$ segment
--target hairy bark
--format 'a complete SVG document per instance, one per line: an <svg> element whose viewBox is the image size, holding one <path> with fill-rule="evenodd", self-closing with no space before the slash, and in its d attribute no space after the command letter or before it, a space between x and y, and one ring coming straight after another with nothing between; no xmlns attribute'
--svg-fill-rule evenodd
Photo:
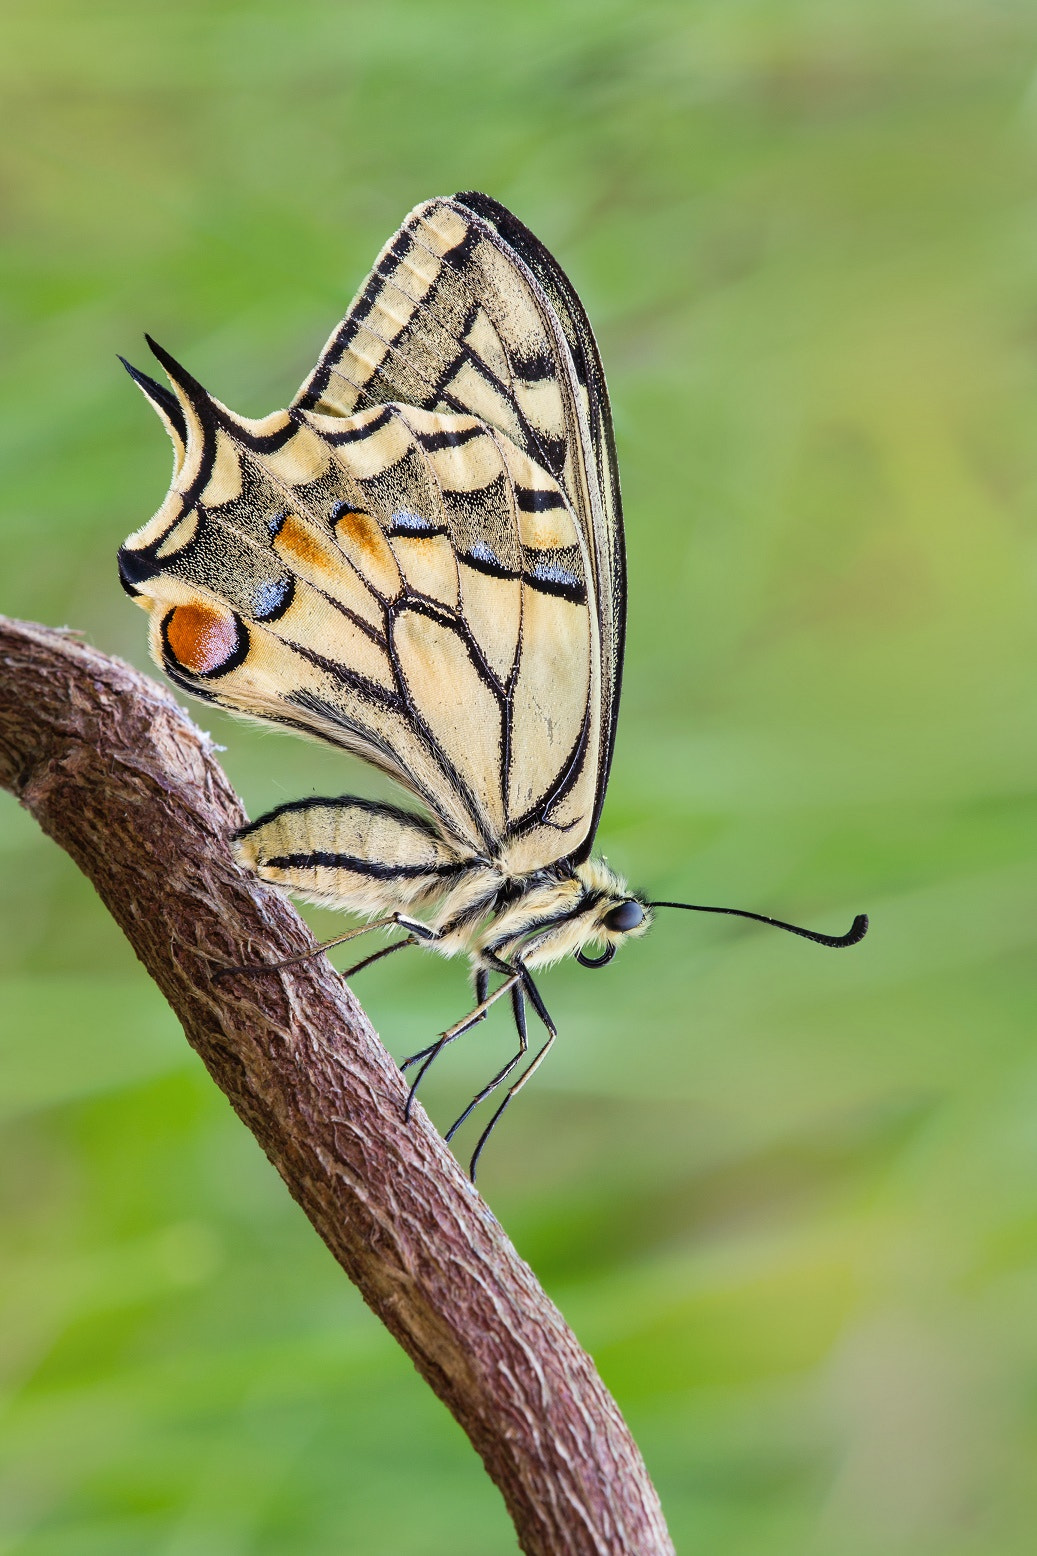
<svg viewBox="0 0 1037 1556"><path fill-rule="evenodd" d="M404 1124L405 1084L344 982L322 956L261 977L212 978L218 968L284 960L313 943L305 926L285 898L239 870L226 843L243 812L205 737L158 684L63 632L0 618L0 780L86 873L182 1023L191 1044L340 1264L465 1430L504 1497L528 1556L673 1552L657 1497L626 1424L588 1357L420 1109Z"/></svg>

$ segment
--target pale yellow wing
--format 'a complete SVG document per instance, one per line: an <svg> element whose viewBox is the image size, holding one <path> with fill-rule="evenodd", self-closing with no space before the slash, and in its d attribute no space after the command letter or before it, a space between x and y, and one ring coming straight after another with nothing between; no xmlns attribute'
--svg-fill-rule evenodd
<svg viewBox="0 0 1037 1556"><path fill-rule="evenodd" d="M416 208L385 247L294 404L343 416L394 399L443 412L469 412L503 433L557 480L582 531L592 570L595 626L600 642L601 671L598 692L595 791L579 856L587 854L603 801L615 735L620 690L625 620L625 574L620 493L607 389L593 333L576 292L553 256L510 211L484 194L471 192L431 200Z"/></svg>
<svg viewBox="0 0 1037 1556"><path fill-rule="evenodd" d="M391 347L399 378L392 401L349 383L360 404L314 392L321 375L341 386L360 374L339 329L315 374L290 410L253 423L228 412L160 350L177 395L134 374L167 422L177 456L172 490L156 517L127 541L119 556L124 583L152 615L152 651L177 682L240 713L285 724L358 752L416 793L464 850L520 874L587 851L604 788L621 642L617 611L600 601L596 585L616 586L619 534L613 487L604 529L593 516L603 506L593 438L565 330L532 272L515 257L510 282L485 221L468 213L482 274L445 262L442 287L426 286L421 328ZM433 409L418 380L431 373L442 381L447 317L459 306L460 286L469 300L466 325L455 323L455 352L466 359L435 404L478 402L481 414ZM442 222L458 214L456 202L434 202L412 216L394 241L401 254L434 206ZM346 320L376 301L373 277ZM438 360L426 338L434 316L442 335ZM502 388L500 406L487 401L482 382ZM602 386L593 403L608 421ZM532 371L536 327L540 366Z"/></svg>

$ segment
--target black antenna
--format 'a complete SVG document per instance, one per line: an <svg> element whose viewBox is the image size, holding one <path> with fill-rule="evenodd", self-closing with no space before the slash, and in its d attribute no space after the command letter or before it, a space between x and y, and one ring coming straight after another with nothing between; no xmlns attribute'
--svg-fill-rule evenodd
<svg viewBox="0 0 1037 1556"><path fill-rule="evenodd" d="M742 917L782 929L824 946L835 948L849 947L860 942L867 932L869 922L867 914L860 914L855 917L849 931L841 937L814 931L754 912L723 907L698 905L676 902L651 902L646 905L651 908L675 908L698 912L724 914Z"/></svg>

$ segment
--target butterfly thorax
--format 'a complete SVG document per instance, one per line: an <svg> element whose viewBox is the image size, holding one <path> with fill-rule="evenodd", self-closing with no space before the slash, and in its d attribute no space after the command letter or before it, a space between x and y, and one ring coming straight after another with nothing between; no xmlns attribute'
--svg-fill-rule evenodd
<svg viewBox="0 0 1037 1556"><path fill-rule="evenodd" d="M650 925L650 916L642 903L640 919L629 927L617 927L616 915L625 903L636 903L623 880L600 858L570 867L501 882L495 900L486 915L457 915L441 919L438 947L445 954L468 953L475 967L491 968L520 963L530 968L549 966L594 943L607 951L618 947L625 939L643 934ZM620 918L637 916L630 912Z"/></svg>

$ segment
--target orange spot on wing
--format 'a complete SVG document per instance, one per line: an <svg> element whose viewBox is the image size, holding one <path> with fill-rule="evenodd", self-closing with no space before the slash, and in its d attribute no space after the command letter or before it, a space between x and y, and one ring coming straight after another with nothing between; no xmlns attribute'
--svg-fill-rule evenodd
<svg viewBox="0 0 1037 1556"><path fill-rule="evenodd" d="M388 546L377 522L368 514L359 510L348 510L339 516L335 524L336 532L341 539L349 543L358 550L374 557L382 558Z"/></svg>
<svg viewBox="0 0 1037 1556"><path fill-rule="evenodd" d="M298 518L289 515L284 521L277 533L275 543L275 549L288 560L292 560L313 566L326 568L329 564L329 553Z"/></svg>
<svg viewBox="0 0 1037 1556"><path fill-rule="evenodd" d="M567 509L555 509L542 513L521 513L519 517L519 537L526 546L545 549L558 548L571 544L575 537L573 521Z"/></svg>
<svg viewBox="0 0 1037 1556"><path fill-rule="evenodd" d="M379 524L369 513L356 509L345 509L334 521L335 536L341 551L368 587L384 596L394 596L400 588L400 573L391 548Z"/></svg>
<svg viewBox="0 0 1037 1556"><path fill-rule="evenodd" d="M165 635L169 648L179 663L186 669L197 674L211 673L229 660L238 648L238 632L234 617L229 613L207 605L193 604L175 608L165 622Z"/></svg>

